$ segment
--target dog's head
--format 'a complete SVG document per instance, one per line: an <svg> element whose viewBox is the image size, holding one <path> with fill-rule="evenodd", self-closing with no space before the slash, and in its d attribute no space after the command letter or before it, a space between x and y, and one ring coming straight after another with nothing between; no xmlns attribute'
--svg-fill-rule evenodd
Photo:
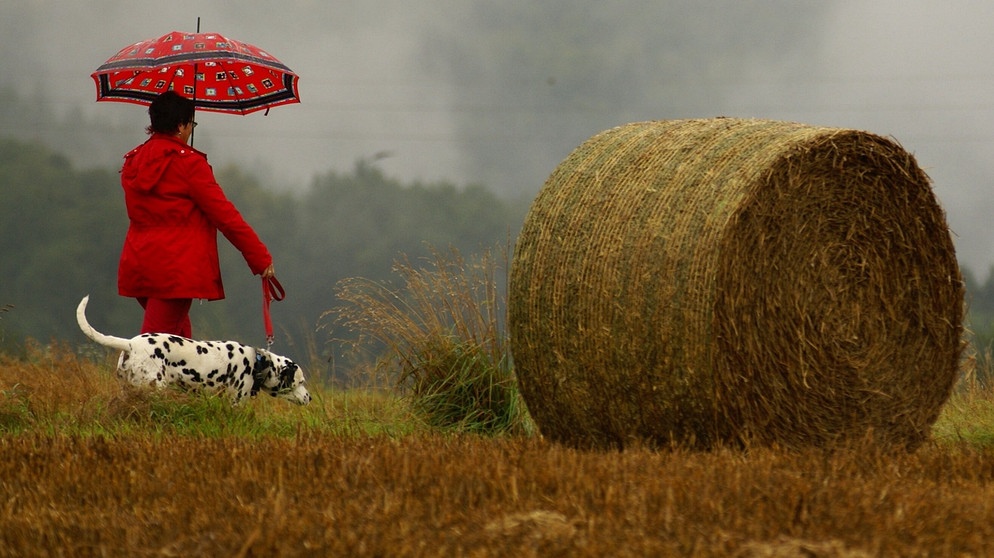
<svg viewBox="0 0 994 558"><path fill-rule="evenodd" d="M274 354L267 350L257 349L256 354L256 360L253 370L253 376L255 383L253 392L263 392L275 397L280 397L300 405L307 405L311 399L310 392L305 388L306 383L302 369L294 362L288 358Z"/></svg>

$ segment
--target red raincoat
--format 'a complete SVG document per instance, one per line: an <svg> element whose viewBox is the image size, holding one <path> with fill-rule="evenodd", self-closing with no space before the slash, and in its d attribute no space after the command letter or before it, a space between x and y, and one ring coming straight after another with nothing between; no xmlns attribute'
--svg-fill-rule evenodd
<svg viewBox="0 0 994 558"><path fill-rule="evenodd" d="M218 229L240 251L254 274L261 274L272 262L270 253L219 186L205 154L184 143L178 137L154 133L148 141L126 154L121 177L130 224L124 244L118 272L119 294L126 297L224 299L217 246Z"/></svg>

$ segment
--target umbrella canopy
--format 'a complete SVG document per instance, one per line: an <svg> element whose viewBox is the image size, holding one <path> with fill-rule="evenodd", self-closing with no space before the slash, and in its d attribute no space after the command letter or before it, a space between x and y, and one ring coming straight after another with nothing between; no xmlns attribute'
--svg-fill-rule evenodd
<svg viewBox="0 0 994 558"><path fill-rule="evenodd" d="M175 31L158 38L138 42L119 51L91 74L97 86L97 101L116 101L148 105L160 94L168 90L173 90L193 100L197 108L207 111L246 114L276 106L300 102L297 87L298 76L279 60L256 46L227 38L217 33L186 33Z"/></svg>

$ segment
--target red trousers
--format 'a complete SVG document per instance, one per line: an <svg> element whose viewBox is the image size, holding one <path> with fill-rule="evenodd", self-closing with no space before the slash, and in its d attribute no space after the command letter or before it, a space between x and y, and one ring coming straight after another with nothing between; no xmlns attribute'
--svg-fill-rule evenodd
<svg viewBox="0 0 994 558"><path fill-rule="evenodd" d="M192 329L189 314L193 299L162 299L138 297L138 301L144 309L144 316L141 333L165 333L177 335L188 338L192 338Z"/></svg>

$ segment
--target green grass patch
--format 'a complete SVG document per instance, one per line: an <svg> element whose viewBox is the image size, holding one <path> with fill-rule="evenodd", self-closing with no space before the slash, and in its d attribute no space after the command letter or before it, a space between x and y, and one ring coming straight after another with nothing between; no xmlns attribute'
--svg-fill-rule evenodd
<svg viewBox="0 0 994 558"><path fill-rule="evenodd" d="M938 441L946 443L965 443L981 446L994 446L994 393L986 389L982 391L955 393L946 404L933 428L933 436Z"/></svg>
<svg viewBox="0 0 994 558"><path fill-rule="evenodd" d="M308 406L298 406L277 398L258 396L233 406L224 398L172 389L137 388L121 383L115 376L114 354L96 359L78 356L65 347L35 347L28 348L25 359L0 355L0 436L30 434L84 436L149 436L238 437L252 439L267 437L294 437L305 431L351 436L368 435L401 436L428 428L413 413L402 397L378 390L338 390L315 384L308 384L313 398Z"/></svg>

